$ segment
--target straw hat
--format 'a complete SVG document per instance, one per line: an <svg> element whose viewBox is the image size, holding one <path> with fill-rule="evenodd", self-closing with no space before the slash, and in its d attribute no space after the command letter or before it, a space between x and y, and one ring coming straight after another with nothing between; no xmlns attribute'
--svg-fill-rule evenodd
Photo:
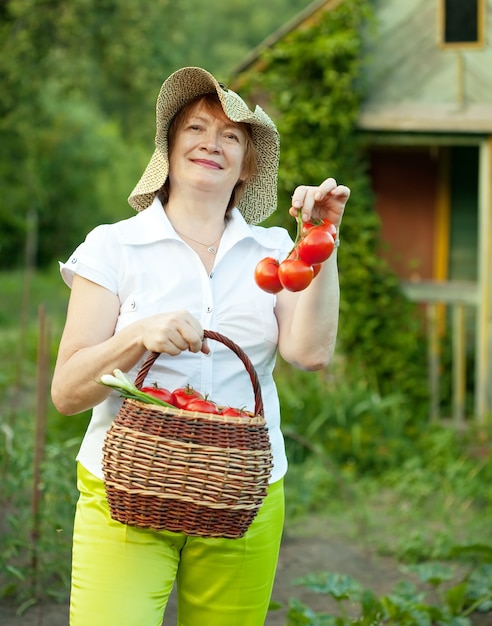
<svg viewBox="0 0 492 626"><path fill-rule="evenodd" d="M168 131L170 123L175 115L186 103L199 95L216 92L227 118L235 122L245 122L251 125L253 139L258 155L258 170L256 175L246 183L238 208L248 223L256 224L262 221L275 211L277 203L277 175L279 159L279 136L275 124L258 105L253 112L238 95L220 83L206 70L196 67L185 67L170 75L162 85L156 105L156 124L155 151L143 174L128 199L131 206L138 211L145 209L152 203L156 193L166 181L169 169L168 150Z"/></svg>

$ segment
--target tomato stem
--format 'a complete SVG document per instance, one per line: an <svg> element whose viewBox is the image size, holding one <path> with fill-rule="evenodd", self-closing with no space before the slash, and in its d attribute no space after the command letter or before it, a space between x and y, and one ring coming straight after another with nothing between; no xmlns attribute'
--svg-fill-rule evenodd
<svg viewBox="0 0 492 626"><path fill-rule="evenodd" d="M302 237L302 224L303 226L302 217L302 209L298 209L296 220L297 229L296 230L296 235L295 239L294 244L287 258L288 258L296 251L297 245L300 240Z"/></svg>
<svg viewBox="0 0 492 626"><path fill-rule="evenodd" d="M301 237L302 233L302 209L300 208L297 213L296 219L297 225L297 231L296 235L295 244L297 244Z"/></svg>

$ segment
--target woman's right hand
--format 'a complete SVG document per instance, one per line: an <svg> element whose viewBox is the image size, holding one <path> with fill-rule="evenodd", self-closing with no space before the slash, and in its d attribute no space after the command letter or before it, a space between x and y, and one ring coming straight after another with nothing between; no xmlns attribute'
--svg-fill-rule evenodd
<svg viewBox="0 0 492 626"><path fill-rule="evenodd" d="M186 350L196 353L201 351L206 354L210 351L204 336L204 331L199 321L186 310L178 310L173 312L158 314L136 322L142 327L141 334L142 342L146 350L163 353L175 356Z"/></svg>
<svg viewBox="0 0 492 626"><path fill-rule="evenodd" d="M135 322L114 333L119 314L120 306L118 297L103 287L83 278L76 276L73 283L65 326L60 344L51 386L53 403L60 412L67 415L75 414L93 407L107 397L112 390L97 383L101 375L110 373L116 368L126 372L133 368L147 351L164 353L174 356L185 350L208 353L210 348L203 340L204 332L198 320L185 310L159 314Z"/></svg>

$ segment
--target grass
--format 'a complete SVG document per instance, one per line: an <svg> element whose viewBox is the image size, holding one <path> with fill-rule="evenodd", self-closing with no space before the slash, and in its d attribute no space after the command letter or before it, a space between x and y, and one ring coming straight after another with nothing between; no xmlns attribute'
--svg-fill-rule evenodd
<svg viewBox="0 0 492 626"><path fill-rule="evenodd" d="M429 482L429 474L422 471L418 484L410 478L403 467L389 478L385 476L357 477L340 475L334 476L321 462L314 460L295 466L291 466L286 481L288 512L287 519L296 532L301 531L305 522L303 517L309 510L311 519L307 533L323 535L323 528L329 527L330 532L358 542L362 541L370 548L385 556L391 556L404 563L414 563L429 559L447 559L458 545L487 544L492 546L492 531L491 520L492 499L473 496L470 486L461 488L458 484L445 486L441 475L442 489L430 490L425 493L419 492L418 486ZM484 476L483 491L487 493L490 476ZM464 469L463 478L470 474Z"/></svg>

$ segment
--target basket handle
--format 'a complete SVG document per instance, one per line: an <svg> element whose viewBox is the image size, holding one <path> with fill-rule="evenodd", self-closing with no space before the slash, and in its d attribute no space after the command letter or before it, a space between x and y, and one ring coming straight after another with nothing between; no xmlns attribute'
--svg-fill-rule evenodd
<svg viewBox="0 0 492 626"><path fill-rule="evenodd" d="M258 377L253 365L245 352L234 342L224 335L211 330L204 330L204 338L212 339L222 343L237 355L243 363L252 383L255 400L255 415L260 415L264 418L264 407L261 393L261 389ZM135 379L135 386L140 390L152 366L160 355L160 352L151 352L142 365Z"/></svg>

